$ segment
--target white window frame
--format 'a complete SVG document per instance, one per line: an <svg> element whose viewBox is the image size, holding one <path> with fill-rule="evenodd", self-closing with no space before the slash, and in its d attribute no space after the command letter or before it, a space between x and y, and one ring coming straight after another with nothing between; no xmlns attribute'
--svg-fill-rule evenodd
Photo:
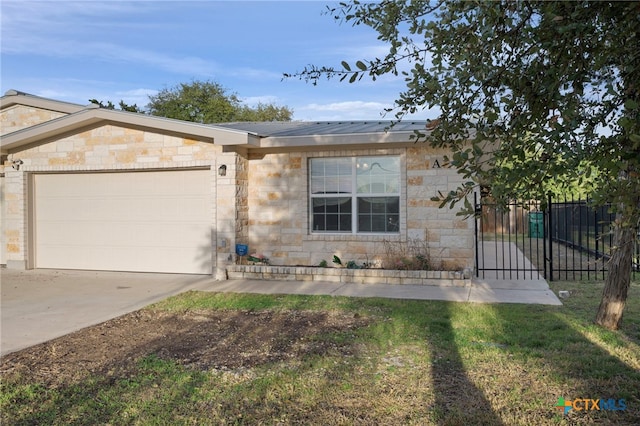
<svg viewBox="0 0 640 426"><path fill-rule="evenodd" d="M364 236L377 235L399 235L401 230L401 222L402 214L401 209L402 175L402 159L400 155L363 155L332 157L314 157L309 159L308 170L309 188L308 192L309 202L309 225L311 233L315 235L360 235ZM398 159L397 182L397 192L382 192L358 193L357 188L357 163L358 159L376 157L385 158L389 158L393 157ZM311 162L321 159L351 159L351 193L313 193L311 181L312 177L312 169ZM358 198L392 198L394 197L398 198L398 212L396 213L398 220L395 231L358 231ZM323 230L317 230L313 229L314 214L313 203L314 198L351 198L351 231Z"/></svg>

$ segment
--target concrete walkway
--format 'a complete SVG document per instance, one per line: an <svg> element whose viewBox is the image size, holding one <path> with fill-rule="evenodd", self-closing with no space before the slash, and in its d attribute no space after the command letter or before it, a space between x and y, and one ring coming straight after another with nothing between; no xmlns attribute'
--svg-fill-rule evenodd
<svg viewBox="0 0 640 426"><path fill-rule="evenodd" d="M519 303L561 305L560 301L550 289L546 280L535 270L537 269L517 246L514 242L490 241L483 241L480 247L479 259L480 267L489 271L480 271L480 278L473 278L468 301L484 303ZM516 269L516 271L498 271L501 270Z"/></svg>
<svg viewBox="0 0 640 426"><path fill-rule="evenodd" d="M416 285L351 284L322 282L309 283L292 281L233 280L221 281L213 281L207 291L264 294L282 294L325 295L355 297L378 297L400 299L425 300L434 300L458 302L491 303L511 303L561 305L560 301L550 289L545 280L519 280L473 279L469 287L447 287Z"/></svg>
<svg viewBox="0 0 640 426"><path fill-rule="evenodd" d="M523 280L474 279L468 287L448 287L409 285L345 284L344 283L246 280L215 281L210 276L55 270L37 270L21 271L2 269L0 273L1 297L0 312L1 316L0 355L4 355L134 311L173 295L190 290L218 292L277 294L325 295L355 297L381 297L385 298L483 303L512 303L562 305L543 279Z"/></svg>
<svg viewBox="0 0 640 426"><path fill-rule="evenodd" d="M509 303L563 305L550 289L547 282L536 272L505 273L501 271L483 272L481 278L473 278L469 287L447 287L416 285L394 285L352 284L321 282L310 283L290 281L231 280L211 283L210 290L220 292L237 292L267 294L290 294L327 295L357 297L378 297L402 299L451 301L457 302L492 303ZM488 269L499 269L517 266L522 270L531 270L535 269L529 260L514 243L497 241L486 241L481 247L482 267Z"/></svg>

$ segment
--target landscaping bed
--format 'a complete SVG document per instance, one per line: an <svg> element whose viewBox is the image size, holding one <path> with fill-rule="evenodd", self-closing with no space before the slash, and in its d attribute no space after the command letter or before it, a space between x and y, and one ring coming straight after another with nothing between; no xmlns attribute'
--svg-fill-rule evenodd
<svg viewBox="0 0 640 426"><path fill-rule="evenodd" d="M379 269L357 269L289 266L254 265L229 265L227 269L227 279L248 279L298 281L351 283L362 284L419 285L448 286L464 287L470 285L471 277L471 272L464 273L460 271L395 270Z"/></svg>

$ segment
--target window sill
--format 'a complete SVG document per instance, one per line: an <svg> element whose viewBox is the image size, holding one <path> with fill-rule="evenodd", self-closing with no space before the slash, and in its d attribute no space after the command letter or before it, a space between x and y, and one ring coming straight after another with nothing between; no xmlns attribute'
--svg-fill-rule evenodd
<svg viewBox="0 0 640 426"><path fill-rule="evenodd" d="M402 241L400 233L385 233L357 234L347 233L349 234L341 233L312 233L307 235L305 239L309 241L361 241L365 242L370 241Z"/></svg>

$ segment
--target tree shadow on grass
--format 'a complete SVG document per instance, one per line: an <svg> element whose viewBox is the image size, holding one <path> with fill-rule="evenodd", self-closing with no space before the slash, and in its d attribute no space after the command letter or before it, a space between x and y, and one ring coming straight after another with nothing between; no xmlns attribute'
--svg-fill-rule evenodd
<svg viewBox="0 0 640 426"><path fill-rule="evenodd" d="M434 401L425 414L430 424L450 425L461 424L556 424L565 420L570 422L633 425L640 417L640 369L635 368L640 357L632 353L637 343L625 343L627 338L623 332L601 332L582 318L575 318L572 310L561 307L509 304L480 304L406 301L398 319L410 330L405 340L423 341L429 350ZM626 400L626 410L612 411L605 410L583 411L574 410L565 417L556 406L560 397L570 400L582 398ZM616 347L625 347L631 361L616 353ZM589 332L594 333L601 340L588 336Z"/></svg>
<svg viewBox="0 0 640 426"><path fill-rule="evenodd" d="M505 381L511 382L508 391L495 389L504 401L520 401L519 405L514 406L504 405L503 417L509 419L530 419L537 424L553 424L563 420L588 424L635 425L640 417L640 371L622 360L612 349L617 346L620 333L603 330L578 317L569 308L532 305L485 305L475 308L493 319L493 326L479 331L465 333L485 345L479 345L476 352L483 352L485 371L491 371L491 365L508 362L509 369L505 371ZM566 416L557 406L559 398L571 401L578 399L626 400L627 410L571 410ZM609 342L599 342L588 337L587 333L603 337ZM486 391L491 392L491 382L485 381ZM480 371L483 367L477 366L475 371Z"/></svg>
<svg viewBox="0 0 640 426"><path fill-rule="evenodd" d="M502 421L481 389L470 378L465 370L464 361L456 341L456 334L452 320L451 303L438 303L428 315L434 315L438 317L429 320L424 331L426 344L431 355L431 375L434 388L435 400L430 413L431 420L437 424L446 425L480 424L485 425L503 425Z"/></svg>
<svg viewBox="0 0 640 426"><path fill-rule="evenodd" d="M66 346L55 340L23 353L22 363L57 351L57 363L35 363L42 371L26 382L36 386L18 395L21 414L4 418L7 424L45 424L128 423L188 419L215 423L214 418L248 424L269 419L301 424L487 424L556 424L564 420L555 406L559 398L625 398L628 406L625 412L572 412L566 420L579 423L634 424L640 415L640 372L608 350L617 344L616 333L599 334L605 343L586 337L584 318L576 318L572 309L529 305L490 305L382 299L339 298L336 302L321 302L312 297L236 295L233 304L248 309L224 309L228 296L222 297L220 308L170 312L159 310L157 315L144 316L146 311L102 324L89 336L78 332ZM58 377L63 368L70 372L66 381ZM358 333L367 347L358 344ZM268 311L249 307L264 306ZM56 382L47 388L47 380Z"/></svg>

